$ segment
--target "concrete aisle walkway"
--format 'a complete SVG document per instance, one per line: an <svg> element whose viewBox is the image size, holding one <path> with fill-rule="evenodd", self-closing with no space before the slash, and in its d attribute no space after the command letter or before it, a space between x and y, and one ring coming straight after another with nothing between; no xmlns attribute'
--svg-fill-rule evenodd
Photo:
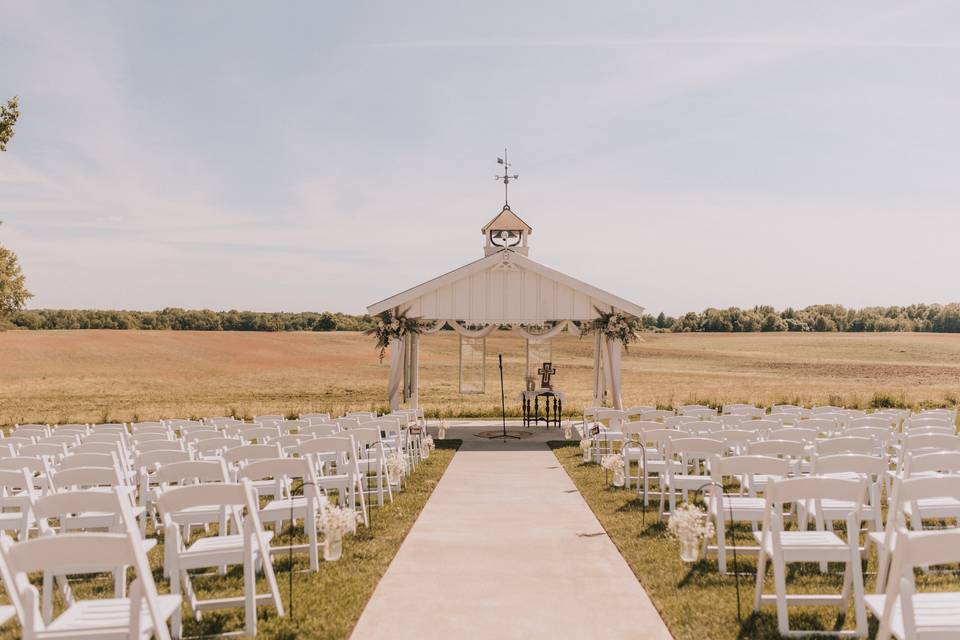
<svg viewBox="0 0 960 640"><path fill-rule="evenodd" d="M516 442L482 441L467 437L372 596L353 633L354 640L386 639L509 638L604 638L667 639L671 637L651 601L551 451L541 442Z"/></svg>

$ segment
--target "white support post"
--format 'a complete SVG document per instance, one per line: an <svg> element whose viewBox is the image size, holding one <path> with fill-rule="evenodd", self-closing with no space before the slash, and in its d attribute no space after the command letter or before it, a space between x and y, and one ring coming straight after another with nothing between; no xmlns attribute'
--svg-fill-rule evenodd
<svg viewBox="0 0 960 640"><path fill-rule="evenodd" d="M391 340L390 349L390 370L388 382L388 394L390 407L391 411L397 411L400 407L402 394L403 374L404 352L405 347L403 339Z"/></svg>

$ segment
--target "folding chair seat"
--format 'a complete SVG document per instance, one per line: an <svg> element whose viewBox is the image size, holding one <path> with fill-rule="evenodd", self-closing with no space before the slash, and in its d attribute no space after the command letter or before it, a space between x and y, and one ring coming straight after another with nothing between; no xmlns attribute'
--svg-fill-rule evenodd
<svg viewBox="0 0 960 640"><path fill-rule="evenodd" d="M876 640L888 640L892 637L902 640L936 640L960 637L960 594L957 590L917 593L913 569L930 565L960 563L960 529L949 530L913 532L900 528L897 533L892 567L885 594L866 595L866 606L880 620Z"/></svg>
<svg viewBox="0 0 960 640"><path fill-rule="evenodd" d="M171 637L165 622L180 609L181 598L177 595L158 595L144 550L134 532L125 534L109 533L85 533L46 536L14 544L7 536L0 537L0 575L20 621L24 640L63 640L79 638L95 638L107 640L148 639L152 637L166 640ZM133 566L136 578L130 588L130 598L119 596L107 599L75 600L55 619L46 618L40 610L40 598L36 588L29 583L28 574L36 572L59 574L84 574L116 570L126 566Z"/></svg>
<svg viewBox="0 0 960 640"><path fill-rule="evenodd" d="M245 610L245 630L247 635L255 635L257 627L257 604L272 604L280 617L285 614L271 560L269 546L273 534L263 530L259 517L257 501L249 482L235 483L199 484L162 489L158 497L159 509L162 515L165 530L164 561L165 572L171 577L171 592L175 594L183 593L186 601L197 620L202 620L202 611L242 606ZM244 580L244 595L240 597L227 597L204 600L200 599L193 585L190 572L200 569L220 568L227 565L242 565ZM227 533L227 526L221 526L216 535L197 538L191 542L189 535L184 535L178 516L199 510L229 511L234 520L242 520L237 533ZM256 594L256 572L258 565L262 568L269 591L264 594ZM179 638L183 632L179 609L173 616L173 636Z"/></svg>
<svg viewBox="0 0 960 640"><path fill-rule="evenodd" d="M787 607L792 604L807 606L834 606L845 612L852 599L855 613L856 630L822 631L818 630L814 633L864 637L867 632L864 592L857 535L851 534L846 542L832 531L785 531L782 518L786 504L825 500L836 500L853 503L853 508L846 518L848 532L859 532L860 508L866 489L866 482L825 477L804 477L771 482L766 490L766 510L762 531L755 534L760 546L758 558L754 611L759 612L762 604L776 604L778 631L783 636L797 637L810 635L810 631L791 630ZM787 565L791 563L807 563L820 561L845 563L845 571L840 595L818 594L788 594L786 587ZM764 588L767 563L773 564L775 595L765 595Z"/></svg>

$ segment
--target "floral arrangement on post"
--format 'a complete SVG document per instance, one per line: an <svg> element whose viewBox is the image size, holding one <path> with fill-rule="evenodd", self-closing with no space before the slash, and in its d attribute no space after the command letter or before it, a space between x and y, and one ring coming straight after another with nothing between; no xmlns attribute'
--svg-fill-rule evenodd
<svg viewBox="0 0 960 640"><path fill-rule="evenodd" d="M344 535L356 532L358 521L362 520L362 516L352 508L337 506L322 502L317 519L318 528L324 536L323 556L325 561L336 561L342 556L342 540Z"/></svg>
<svg viewBox="0 0 960 640"><path fill-rule="evenodd" d="M399 484L407 474L409 469L409 462L407 456L401 451L396 451L387 457L386 464L389 484Z"/></svg>
<svg viewBox="0 0 960 640"><path fill-rule="evenodd" d="M642 325L641 321L637 318L617 312L605 312L595 307L598 317L594 320L582 322L580 326L581 338L588 335L603 334L606 338L620 341L627 351L630 343L638 340Z"/></svg>
<svg viewBox="0 0 960 640"><path fill-rule="evenodd" d="M408 318L404 312L395 314L390 311L386 311L377 315L374 327L366 330L364 334L375 336L376 340L376 347L379 351L379 358L382 364L387 349L393 339L400 339L411 334L419 334L422 330L422 323L415 319Z"/></svg>
<svg viewBox="0 0 960 640"><path fill-rule="evenodd" d="M620 452L615 454L608 454L601 457L600 465L607 470L612 471L613 475L613 485L619 488L625 484L625 463L623 455Z"/></svg>
<svg viewBox="0 0 960 640"><path fill-rule="evenodd" d="M592 462L593 440L590 438L583 438L580 442L580 447L583 454L583 458L584 462Z"/></svg>
<svg viewBox="0 0 960 640"><path fill-rule="evenodd" d="M699 540L711 537L714 533L713 523L709 521L705 512L692 503L686 503L676 508L669 518L668 525L669 530L679 541L681 546L680 555L681 560L685 562L694 562L699 558L700 548Z"/></svg>

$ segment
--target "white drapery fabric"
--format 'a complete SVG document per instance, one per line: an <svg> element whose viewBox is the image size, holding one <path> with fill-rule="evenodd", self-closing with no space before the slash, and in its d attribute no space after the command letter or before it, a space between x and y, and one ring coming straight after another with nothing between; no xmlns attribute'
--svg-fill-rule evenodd
<svg viewBox="0 0 960 640"><path fill-rule="evenodd" d="M579 336L580 332L579 328L573 321L563 321L543 333L534 333L529 331L521 325L517 324L511 325L511 330L522 337L534 342L548 340L558 335L565 329L569 331L572 335Z"/></svg>
<svg viewBox="0 0 960 640"><path fill-rule="evenodd" d="M390 348L391 359L390 364L390 371L388 381L388 394L391 411L397 411L400 407L401 401L404 366L404 358L405 350L404 339L391 339Z"/></svg>
<svg viewBox="0 0 960 640"><path fill-rule="evenodd" d="M410 408L419 408L419 334L410 334L406 337L390 341L391 359L388 386L389 403L392 411L398 410L403 402L408 402ZM622 343L618 340L611 340L599 333L595 338L594 353L594 402L598 405L611 405L615 408L622 409L621 374L620 368ZM470 338L485 338L502 326L498 323L489 324L479 329L469 329L457 320L438 320L431 325L421 326L421 334L435 334L447 326L459 335ZM542 333L535 333L518 324L509 325L512 333L529 341L540 342L552 339L565 330L580 337L581 331L573 321L564 320Z"/></svg>
<svg viewBox="0 0 960 640"><path fill-rule="evenodd" d="M621 352L622 344L620 340L603 337L604 349L604 353L606 356L605 371L609 395L608 397L614 409L623 410L621 383Z"/></svg>

